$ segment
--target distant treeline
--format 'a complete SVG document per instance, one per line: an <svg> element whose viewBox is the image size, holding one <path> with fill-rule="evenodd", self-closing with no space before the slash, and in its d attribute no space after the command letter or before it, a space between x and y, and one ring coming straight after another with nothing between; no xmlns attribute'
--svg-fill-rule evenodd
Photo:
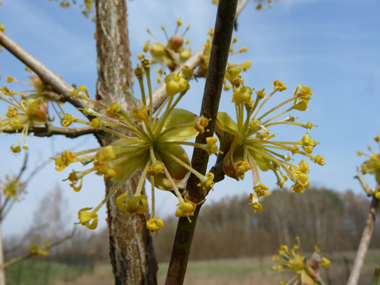
<svg viewBox="0 0 380 285"><path fill-rule="evenodd" d="M300 236L304 251L312 251L317 244L326 253L345 250L356 251L366 220L370 203L370 199L362 194L356 195L351 191L340 193L327 189L307 189L303 194L293 193L287 190L275 190L270 197L263 199L264 212L254 213L253 209L248 205L248 195L225 198L218 202L206 203L202 207L198 221L191 253L191 260L245 257L271 255L276 254L280 244L286 244L291 247L294 243L296 234ZM95 257L98 262L109 262L108 243L108 228L91 232L82 227L78 227L75 236L51 251L51 256L58 256L64 253L68 254L79 255L87 254ZM23 237L14 237L6 239L4 244L6 260L27 253L33 236L38 234L45 238L54 233L53 237L49 238L50 241L58 240L66 234L61 230L65 221L64 217L53 216L53 223L46 221L37 228L32 229ZM166 218L164 228L160 230L157 238L154 233L152 237L158 262L169 261L177 224L177 218ZM371 242L371 248L380 248L380 226L378 218ZM42 207L50 204L42 203ZM50 223L54 228L47 227ZM41 220L40 214L37 219Z"/></svg>
<svg viewBox="0 0 380 285"><path fill-rule="evenodd" d="M277 253L280 244L286 244L291 247L295 242L295 235L301 236L302 247L306 251L313 251L316 244L325 252L348 250L356 250L365 224L369 208L370 199L363 195L356 195L351 191L340 193L324 188L306 190L303 194L293 193L287 190L274 190L271 195L262 202L265 211L254 214L253 210L248 204L248 197L236 196L232 198L225 198L218 202L205 204L202 208L199 217L192 247L191 260L229 258L270 255ZM153 237L156 256L159 262L169 260L177 222L175 219L166 219L164 229L160 231L158 237ZM374 231L371 244L371 248L380 248L380 227L379 222Z"/></svg>

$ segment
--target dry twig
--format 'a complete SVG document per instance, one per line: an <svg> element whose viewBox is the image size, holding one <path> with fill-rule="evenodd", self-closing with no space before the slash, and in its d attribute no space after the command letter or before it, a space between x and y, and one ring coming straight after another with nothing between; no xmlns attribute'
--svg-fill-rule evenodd
<svg viewBox="0 0 380 285"><path fill-rule="evenodd" d="M69 102L77 108L82 108L86 107L83 101L80 101L72 97L70 92L74 90L74 88L68 84L61 78L44 65L34 57L16 43L2 32L0 30L0 44L22 62L34 72L47 84L58 94L62 95L62 102Z"/></svg>
<svg viewBox="0 0 380 285"><path fill-rule="evenodd" d="M379 208L379 200L373 195L366 223L366 227L364 228L357 253L351 273L348 280L347 285L357 285L359 280L361 268L362 268L366 254L367 253L375 223ZM380 185L377 185L376 190L380 189Z"/></svg>

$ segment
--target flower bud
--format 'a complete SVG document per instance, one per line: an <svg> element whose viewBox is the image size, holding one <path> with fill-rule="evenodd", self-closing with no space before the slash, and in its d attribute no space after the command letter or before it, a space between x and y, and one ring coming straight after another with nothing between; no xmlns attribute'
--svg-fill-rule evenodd
<svg viewBox="0 0 380 285"><path fill-rule="evenodd" d="M167 48L171 49L175 51L177 51L182 47L183 43L183 38L178 34L177 34L173 36L169 39L168 45L167 43Z"/></svg>
<svg viewBox="0 0 380 285"><path fill-rule="evenodd" d="M154 58L159 59L166 55L166 53L165 46L162 44L160 43L156 43L151 45L150 50L151 54Z"/></svg>

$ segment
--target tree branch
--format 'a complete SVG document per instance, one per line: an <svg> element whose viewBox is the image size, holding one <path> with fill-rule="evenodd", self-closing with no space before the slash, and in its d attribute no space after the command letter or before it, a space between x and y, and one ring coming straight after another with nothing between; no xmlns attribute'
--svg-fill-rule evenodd
<svg viewBox="0 0 380 285"><path fill-rule="evenodd" d="M366 193L367 195L371 195L372 193L371 194L371 189L369 187L366 183L363 177L361 172L360 171L358 167L357 169L357 176L353 177L358 179L361 185L361 186Z"/></svg>
<svg viewBox="0 0 380 285"><path fill-rule="evenodd" d="M376 219L377 214L379 209L379 200L373 195L366 223L366 227L364 228L363 232L357 253L354 263L353 267L348 280L347 285L357 285L359 280L361 268L362 268L364 261L370 242ZM377 185L376 189L379 189L380 185Z"/></svg>
<svg viewBox="0 0 380 285"><path fill-rule="evenodd" d="M76 138L80 136L90 134L94 134L98 132L99 131L91 127L75 128L67 128L57 127L53 125L49 124L45 127L30 127L28 131L28 133L34 133L34 136L43 137L50 137L54 135L61 135L65 136L69 138ZM3 133L13 134L19 132L14 130L9 130L11 131L3 131Z"/></svg>
<svg viewBox="0 0 380 285"><path fill-rule="evenodd" d="M153 91L153 112L157 110L165 100L167 98L166 93L166 86L164 82L161 82L159 86ZM186 65L187 66L191 69L195 69L199 64L201 60L202 56L204 52L205 47L204 45L195 53L184 63L176 68L173 72L174 73L178 73L182 67ZM236 10L236 13L235 20L240 13L241 13L245 6L248 2L248 0L241 0L243 1L239 1L239 4ZM149 99L147 99L147 107L149 110L150 103Z"/></svg>
<svg viewBox="0 0 380 285"><path fill-rule="evenodd" d="M40 62L25 50L7 36L2 32L0 30L0 44L33 71L47 84L51 87L54 91L62 96L62 101L70 103L77 108L83 108L87 105L82 101L77 100L72 97L70 91L75 90L61 78Z"/></svg>
<svg viewBox="0 0 380 285"><path fill-rule="evenodd" d="M208 127L209 131L197 136L196 143L206 143L206 137L213 136L215 124L223 83L231 41L238 0L220 0L216 18L213 41L202 104L200 115L211 119ZM190 200L198 204L191 223L184 217L179 218L177 229L166 281L166 285L179 284L183 284L187 265L191 247L192 239L194 235L196 223L200 209L206 195L205 191L197 186L199 180L192 174L189 179L187 185ZM192 159L192 167L202 174L205 174L209 157L208 152L195 147Z"/></svg>

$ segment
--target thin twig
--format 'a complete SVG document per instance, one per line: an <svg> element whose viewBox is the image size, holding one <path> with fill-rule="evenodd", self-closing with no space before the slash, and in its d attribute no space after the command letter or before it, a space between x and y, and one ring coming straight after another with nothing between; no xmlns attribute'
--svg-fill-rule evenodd
<svg viewBox="0 0 380 285"><path fill-rule="evenodd" d="M76 138L85 135L89 134L93 134L97 132L97 130L91 127L75 128L63 128L54 126L54 125L49 124L45 127L30 127L28 131L28 133L34 133L34 136L43 137L50 137L54 135L63 135L69 138ZM3 133L14 134L12 133L17 133L16 131L12 130L8 131L3 131Z"/></svg>
<svg viewBox="0 0 380 285"><path fill-rule="evenodd" d="M166 86L164 82L161 82L159 86L153 91L153 112L155 112L161 105L165 100L167 98L166 91ZM205 47L204 45L195 53L184 63L176 68L173 72L174 73L178 73L182 67L186 65L187 66L191 69L195 69L199 64L201 60L202 56L204 52ZM243 1L239 1L238 7L237 7L235 19L236 19L243 9L248 2L248 0L241 0ZM147 106L149 110L150 103L149 98L147 101Z"/></svg>
<svg viewBox="0 0 380 285"><path fill-rule="evenodd" d="M368 215L367 217L366 226L363 231L356 257L354 263L353 267L348 280L347 285L357 285L359 280L361 269L363 265L364 261L370 242L376 219L377 214L379 209L379 200L373 195ZM380 187L377 184L377 191Z"/></svg>
<svg viewBox="0 0 380 285"><path fill-rule="evenodd" d="M358 167L357 170L357 176L353 177L358 179L364 191L369 195L371 195L371 190L365 181L363 177L361 172L360 171Z"/></svg>
<svg viewBox="0 0 380 285"><path fill-rule="evenodd" d="M196 143L206 143L206 137L213 135L215 124L223 83L233 29L236 12L237 0L220 0L215 25L215 30L207 75L205 88L200 115L205 117L211 119L208 129L210 131L196 137ZM183 284L184 280L189 256L197 219L201 206L206 194L205 191L197 186L199 180L193 175L191 175L187 184L188 193L190 200L198 204L194 216L191 217L191 224L186 217L179 218L171 259L169 265L166 282L167 285L178 284ZM192 162L192 167L199 172L205 174L207 168L208 158L208 153L201 149L195 147Z"/></svg>
<svg viewBox="0 0 380 285"><path fill-rule="evenodd" d="M54 91L62 96L62 101L67 101L77 108L82 108L86 107L83 101L80 101L72 97L70 92L74 90L74 88L68 84L61 78L44 65L30 54L11 39L2 32L0 30L0 44L28 67L34 72L47 84L51 87Z"/></svg>
<svg viewBox="0 0 380 285"><path fill-rule="evenodd" d="M21 261L35 256L35 254L31 253L28 254L24 256L12 259L6 263L1 267L5 269ZM65 237L55 242L50 245L49 249L54 247L71 238L74 236L76 229L76 227L74 227L74 228L70 235L68 235Z"/></svg>

